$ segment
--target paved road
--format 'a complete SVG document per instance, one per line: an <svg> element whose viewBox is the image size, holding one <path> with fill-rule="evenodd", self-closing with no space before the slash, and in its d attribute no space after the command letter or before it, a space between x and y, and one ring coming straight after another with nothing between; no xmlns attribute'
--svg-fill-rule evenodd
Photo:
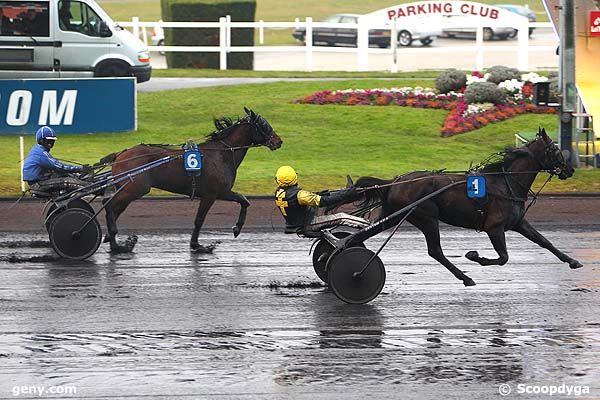
<svg viewBox="0 0 600 400"><path fill-rule="evenodd" d="M431 45L426 47L416 44L411 47L398 49L398 70L403 71L412 71L424 69L444 69L450 67L466 70L475 69L475 41L470 38L438 38ZM554 69L558 67L559 59L555 52L558 42L551 28L537 28L530 39L529 46L548 46L545 50L532 50L529 55L530 70L543 69ZM288 71L301 71L306 69L306 56L302 46L298 46L298 52L292 53L270 52L258 52L254 54L254 70L267 71L275 70ZM356 71L358 63L357 55L353 53L340 53L328 52L326 47L316 47L318 51L313 54L313 71ZM484 64L486 68L498 64L517 67L517 40L496 40L485 42ZM374 71L390 70L393 59L392 52L388 49L371 48L369 56L369 70ZM152 57L152 66L157 69L166 68L165 57L153 52ZM494 51L495 47L514 46L514 51ZM458 52L455 47L462 47Z"/></svg>
<svg viewBox="0 0 600 400"><path fill-rule="evenodd" d="M367 78L254 78L248 77L246 78L153 78L149 81L137 85L138 92L151 92L167 90L196 88L203 87L224 86L246 84L259 84L275 82L289 82L312 81L332 81L369 79ZM380 80L389 80L397 78L376 78ZM412 78L402 78L410 80Z"/></svg>
<svg viewBox="0 0 600 400"><path fill-rule="evenodd" d="M493 249L483 234L444 227L442 244L449 258L469 273L479 286L466 288L427 256L422 237L415 229L403 228L382 255L389 275L382 295L365 307L342 304L313 274L308 254L310 240L269 232L245 232L237 240L224 231L204 232L202 241L222 241L212 255L189 254L187 232L143 231L134 255L109 256L104 247L87 262L55 261L42 233L0 232L0 398L12 398L16 386L75 386L77 393L64 398L136 398L162 396L169 398L369 398L497 398L499 384L509 383L515 391L518 383L534 385L557 384L588 386L593 398L600 397L600 279L599 229L546 225L542 230L547 237L586 265L574 272L543 250L512 233L507 237L511 259L506 266L485 268L471 264L461 256L473 248L490 255ZM383 238L374 238L367 246L375 248Z"/></svg>

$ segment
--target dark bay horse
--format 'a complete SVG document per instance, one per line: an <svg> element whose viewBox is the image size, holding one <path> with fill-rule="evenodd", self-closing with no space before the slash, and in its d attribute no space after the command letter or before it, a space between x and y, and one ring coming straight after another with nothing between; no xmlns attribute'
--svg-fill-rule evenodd
<svg viewBox="0 0 600 400"><path fill-rule="evenodd" d="M573 269L582 267L581 263L560 251L530 225L524 217L526 200L532 184L540 170L558 175L559 179L566 179L572 176L574 171L568 160L555 143L549 138L544 130L540 129L535 139L520 148L505 151L501 160L483 166L476 174L485 175L488 197L478 201L468 198L466 184L459 184L418 206L407 220L424 233L429 255L443 265L466 286L475 285L474 281L466 275L445 257L440 244L439 221L455 226L483 231L487 233L499 258L490 259L479 256L478 251L469 251L464 257L481 265L504 265L508 260L505 238L505 232L509 230L516 231L531 241L548 250ZM424 172L414 172L391 180L384 180L371 177L363 177L356 181L356 187L370 188L376 185L384 187L364 191L363 207L381 202L382 218L453 182L466 180L467 174L459 174Z"/></svg>
<svg viewBox="0 0 600 400"><path fill-rule="evenodd" d="M201 175L194 180L184 169L182 157L139 175L111 199L106 199L106 218L108 231L104 242L110 242L111 251L117 252L132 250L119 245L116 240L117 230L116 220L132 201L140 198L149 192L152 187L175 193L196 197L200 199L190 244L193 250L202 251L203 247L198 242L199 231L210 208L217 199L237 202L241 206L237 222L233 229L234 237L238 236L245 221L247 208L250 204L246 197L231 190L236 178L236 173L249 148L263 145L272 150L280 149L282 141L265 118L245 108L246 115L235 122L228 118L215 119L216 130L209 135L207 140L198 146L203 155ZM101 162L112 162L112 174L116 175L169 155L183 155L183 149L170 146L152 145L142 144L105 157Z"/></svg>

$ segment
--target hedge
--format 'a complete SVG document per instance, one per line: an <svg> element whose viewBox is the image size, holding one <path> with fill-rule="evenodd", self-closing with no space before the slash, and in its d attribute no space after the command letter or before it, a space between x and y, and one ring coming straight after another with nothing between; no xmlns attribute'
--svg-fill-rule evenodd
<svg viewBox="0 0 600 400"><path fill-rule="evenodd" d="M255 22L256 0L161 0L162 18L164 22L218 22L220 18L230 14L232 22ZM219 46L219 28L165 28L165 46ZM167 52L166 59L169 68L219 68L219 53L183 53ZM247 53L228 53L227 58L227 69L253 69L253 52ZM231 46L254 46L254 28L237 28L231 30Z"/></svg>

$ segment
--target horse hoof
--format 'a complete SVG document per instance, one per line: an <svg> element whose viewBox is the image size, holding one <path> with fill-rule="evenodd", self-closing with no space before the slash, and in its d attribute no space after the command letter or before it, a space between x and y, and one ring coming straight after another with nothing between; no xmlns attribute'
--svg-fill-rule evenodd
<svg viewBox="0 0 600 400"><path fill-rule="evenodd" d="M221 242L220 241L216 241L206 246L202 246L202 245L196 243L193 247L192 245L191 252L194 254L212 254L213 252L216 248Z"/></svg>
<svg viewBox="0 0 600 400"><path fill-rule="evenodd" d="M137 243L138 239L137 235L132 235L127 238L123 247L125 248L127 252L132 252L134 248Z"/></svg>
<svg viewBox="0 0 600 400"><path fill-rule="evenodd" d="M464 280L463 281L464 286L468 287L470 286L474 286L477 284L470 278L468 278Z"/></svg>
<svg viewBox="0 0 600 400"><path fill-rule="evenodd" d="M111 238L107 235L105 235L103 241L103 243L109 243L111 242Z"/></svg>
<svg viewBox="0 0 600 400"><path fill-rule="evenodd" d="M235 238L237 238L241 232L241 227L237 226L233 226L232 229L234 237Z"/></svg>
<svg viewBox="0 0 600 400"><path fill-rule="evenodd" d="M583 263L582 265L579 261L576 260L572 260L574 261L569 262L569 267L572 269L577 269L583 267Z"/></svg>
<svg viewBox="0 0 600 400"><path fill-rule="evenodd" d="M116 254L131 253L133 250L139 238L135 235L131 235L126 239L124 244L122 245L119 244L115 242L115 244L111 243L110 250L111 254Z"/></svg>
<svg viewBox="0 0 600 400"><path fill-rule="evenodd" d="M477 261L479 258L478 252L476 251L470 251L465 254L465 256L466 258L472 261L477 262Z"/></svg>

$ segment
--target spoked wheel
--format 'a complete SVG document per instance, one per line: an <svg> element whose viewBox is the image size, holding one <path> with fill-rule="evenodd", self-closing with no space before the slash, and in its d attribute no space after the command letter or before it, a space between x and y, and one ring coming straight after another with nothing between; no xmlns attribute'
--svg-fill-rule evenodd
<svg viewBox="0 0 600 400"><path fill-rule="evenodd" d="M73 199L66 204L66 209L82 209L89 212L93 215L95 211L89 203L82 199ZM45 221L45 226L47 231L49 232L51 224L54 218L61 212L60 210L56 211L57 209L56 204L52 204L49 208L46 214Z"/></svg>
<svg viewBox="0 0 600 400"><path fill-rule="evenodd" d="M328 275L326 267L329 258L333 252L334 248L326 239L320 239L319 240L313 251L312 261L314 270L317 275L323 282L328 283ZM337 238L344 238L354 233L352 232L344 231L331 232ZM357 247L365 247L363 243L352 244Z"/></svg>
<svg viewBox="0 0 600 400"><path fill-rule="evenodd" d="M92 214L82 209L73 208L59 211L53 219L49 231L49 236L51 244L53 248L59 256L70 259L77 260L82 260L87 258L94 254L100 246L102 234L100 225Z"/></svg>
<svg viewBox="0 0 600 400"><path fill-rule="evenodd" d="M367 303L377 297L383 288L386 277L385 267L378 256L374 257L366 269L361 273L363 269L375 253L368 249L359 247L352 247L342 251L334 257L332 259L328 266L328 272L329 286L337 297L344 302L352 304L362 304Z"/></svg>

